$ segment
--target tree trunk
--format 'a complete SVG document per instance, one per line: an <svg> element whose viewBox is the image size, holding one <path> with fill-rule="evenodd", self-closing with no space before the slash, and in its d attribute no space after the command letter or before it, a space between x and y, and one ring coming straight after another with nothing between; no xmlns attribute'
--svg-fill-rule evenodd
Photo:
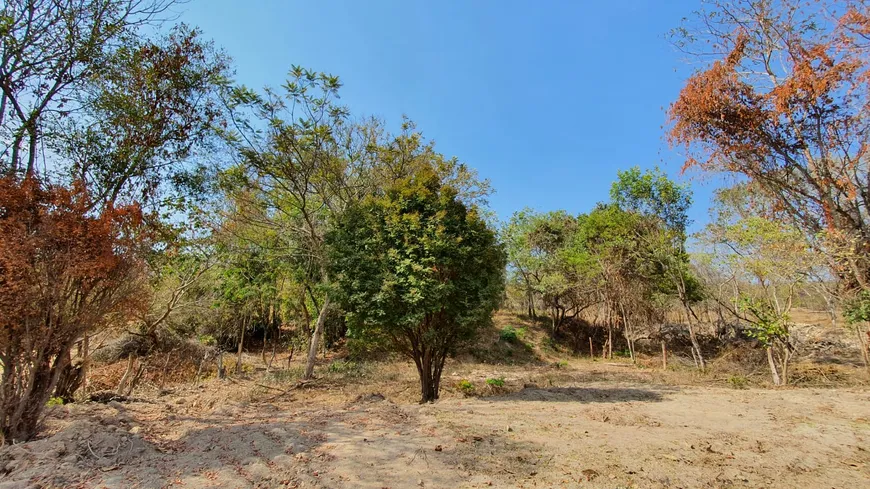
<svg viewBox="0 0 870 489"><path fill-rule="evenodd" d="M706 363L701 350L700 346L695 333L692 318L698 319L694 312L686 301L683 300L684 309L685 309L689 332L693 350L697 356L698 367L702 370L706 370Z"/></svg>
<svg viewBox="0 0 870 489"><path fill-rule="evenodd" d="M665 371L668 367L667 349L666 344L664 340L661 340L662 360L662 366Z"/></svg>
<svg viewBox="0 0 870 489"><path fill-rule="evenodd" d="M88 392L88 372L90 359L89 358L89 335L86 333L83 338L82 343L82 352L81 375L81 387L85 396L87 396Z"/></svg>
<svg viewBox="0 0 870 489"><path fill-rule="evenodd" d="M589 344L590 358L593 359L594 359L594 353L593 344L591 336L587 339L589 339Z"/></svg>
<svg viewBox="0 0 870 489"><path fill-rule="evenodd" d="M421 403L434 402L437 398L437 392L435 388L434 380L431 373L432 369L431 362L431 358L429 355L425 355L421 360L421 365L418 371L420 377L421 389Z"/></svg>
<svg viewBox="0 0 870 489"><path fill-rule="evenodd" d="M239 376L242 372L242 357L244 340L245 330L246 328L245 319L242 319L240 326L239 338L237 354L236 373Z"/></svg>
<svg viewBox="0 0 870 489"><path fill-rule="evenodd" d="M697 357L698 367L702 370L706 370L706 364L705 360L701 351L700 345L695 334L694 328L690 321L689 327L688 325L693 351Z"/></svg>
<svg viewBox="0 0 870 489"><path fill-rule="evenodd" d="M781 367L782 375L782 381L783 385L788 385L789 379L788 375L789 371L788 370L791 353L788 342L784 347Z"/></svg>
<svg viewBox="0 0 870 489"><path fill-rule="evenodd" d="M778 386L781 385L781 381L776 365L773 354L773 349L769 345L766 349L768 361L771 372L774 385Z"/></svg>
<svg viewBox="0 0 870 489"><path fill-rule="evenodd" d="M116 391L118 395L123 395L126 389L128 382L130 382L132 378L135 359L134 355L129 355L127 365L124 373L119 383L118 387Z"/></svg>
<svg viewBox="0 0 870 489"><path fill-rule="evenodd" d="M624 306L620 302L620 309L622 314L623 324L623 330L625 338L626 339L632 363L636 363L636 359L634 353L633 335Z"/></svg>
<svg viewBox="0 0 870 489"><path fill-rule="evenodd" d="M223 380L226 376L226 370L223 361L223 349L219 349L217 360L218 366L218 378Z"/></svg>
<svg viewBox="0 0 870 489"><path fill-rule="evenodd" d="M330 297L327 295L322 306L317 319L314 332L312 334L305 371L304 373L303 380L310 380L313 376L314 368L319 345L321 339L323 335L325 319L327 310L330 304Z"/></svg>
<svg viewBox="0 0 870 489"><path fill-rule="evenodd" d="M420 354L418 354L418 358L414 358L420 379L421 393L421 403L433 402L439 398L440 378L445 359L444 355L436 354L430 350L425 350Z"/></svg>

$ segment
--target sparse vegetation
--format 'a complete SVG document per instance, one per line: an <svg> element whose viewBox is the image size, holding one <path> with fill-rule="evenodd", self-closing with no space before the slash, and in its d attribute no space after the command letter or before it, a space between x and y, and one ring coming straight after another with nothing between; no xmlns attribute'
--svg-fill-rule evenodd
<svg viewBox="0 0 870 489"><path fill-rule="evenodd" d="M461 392L466 396L470 396L474 395L476 390L474 384L470 381L466 379L461 379L457 384L457 389Z"/></svg>

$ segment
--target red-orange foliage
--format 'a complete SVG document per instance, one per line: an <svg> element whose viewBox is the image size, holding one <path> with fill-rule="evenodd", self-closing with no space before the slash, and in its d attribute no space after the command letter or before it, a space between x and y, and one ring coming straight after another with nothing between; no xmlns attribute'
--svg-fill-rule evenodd
<svg viewBox="0 0 870 489"><path fill-rule="evenodd" d="M71 188L45 187L33 178L0 177L0 363L3 367L0 385L0 428L6 442L26 440L35 434L41 413L69 357L69 350L83 335L125 318L135 307L136 273L139 268L138 253L141 213L137 206L109 208L95 215L87 213L92 204L82 184L75 184Z"/></svg>
<svg viewBox="0 0 870 489"><path fill-rule="evenodd" d="M736 19L740 22L722 22L704 31L715 38L711 45L729 47L714 64L692 76L670 109L669 141L688 150L685 166L745 175L753 185L773 199L778 209L787 215L810 236L823 236L823 251L827 252L834 267L850 286L870 287L870 172L867 161L870 138L870 66L867 43L870 26L870 10L862 1L839 1L828 10L804 11L805 4L796 1L774 2L763 0L713 1L720 15L712 18ZM823 19L823 12L838 10L843 13L836 19Z"/></svg>

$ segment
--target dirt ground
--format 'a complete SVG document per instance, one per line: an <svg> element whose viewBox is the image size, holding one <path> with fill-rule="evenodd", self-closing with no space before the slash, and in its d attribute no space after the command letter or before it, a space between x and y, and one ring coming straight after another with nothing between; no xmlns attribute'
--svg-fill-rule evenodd
<svg viewBox="0 0 870 489"><path fill-rule="evenodd" d="M213 380L148 394L133 402L81 403L53 408L42 439L0 450L0 489L45 487L126 488L248 488L259 487L362 488L545 487L614 488L720 488L731 487L870 488L870 391L863 388L736 389L660 382L654 375L617 364L578 361L568 366L498 367L482 364L456 364L446 373L444 398L432 405L415 404L416 386L411 365L394 364L351 375L327 377L281 395L289 383L274 377L252 375L246 380ZM461 379L471 379L479 395L466 398L453 387ZM505 388L488 387L482 379L504 377Z"/></svg>

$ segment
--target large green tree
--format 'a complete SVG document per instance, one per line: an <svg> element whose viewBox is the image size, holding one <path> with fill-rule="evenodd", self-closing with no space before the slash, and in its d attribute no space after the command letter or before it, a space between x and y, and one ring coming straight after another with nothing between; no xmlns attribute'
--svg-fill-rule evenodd
<svg viewBox="0 0 870 489"><path fill-rule="evenodd" d="M330 270L336 286L336 293L348 314L348 320L355 335L380 334L388 336L397 349L415 362L420 377L421 403L438 399L440 379L447 356L459 343L472 337L478 328L488 323L503 294L505 257L495 235L474 206L468 207L459 199L455 188L444 184L434 170L422 168L415 175L401 180L381 196L370 197L348 209L328 236Z"/></svg>
<svg viewBox="0 0 870 489"><path fill-rule="evenodd" d="M276 234L281 255L294 262L293 268L306 271L301 276L306 287L324 291L310 344L304 378L312 378L317 353L333 298L328 292L330 279L323 237L345 211L368 196L380 194L394 182L414 174L419 168L429 168L456 188L460 199L470 204L482 202L489 192L487 183L478 180L474 171L454 159L446 158L435 151L432 142L426 143L410 121L404 121L401 133L394 135L387 133L378 120L352 121L347 109L337 103L341 83L337 77L293 66L282 92L266 88L262 94L240 86L230 91L227 102L232 111L231 125L224 135L238 157L238 164L224 173L224 191L241 209L233 218Z"/></svg>

